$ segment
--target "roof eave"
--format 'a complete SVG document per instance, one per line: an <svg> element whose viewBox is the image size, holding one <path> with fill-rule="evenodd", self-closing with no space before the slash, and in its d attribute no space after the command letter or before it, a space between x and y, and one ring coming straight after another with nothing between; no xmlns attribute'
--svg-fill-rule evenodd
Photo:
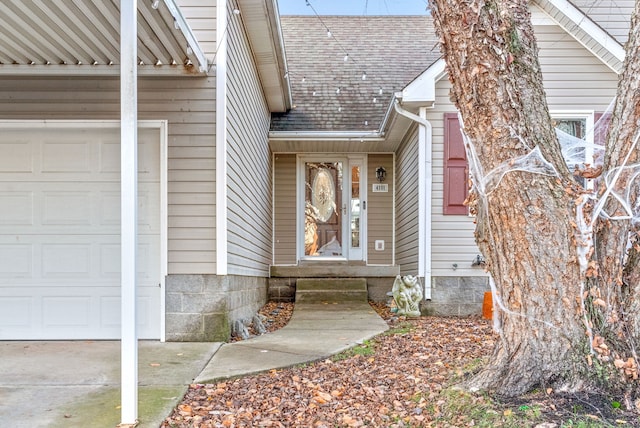
<svg viewBox="0 0 640 428"><path fill-rule="evenodd" d="M278 10L276 0L238 0L238 4L253 53L269 110L273 112L284 112L290 109L292 105L290 86L287 78L286 57Z"/></svg>
<svg viewBox="0 0 640 428"><path fill-rule="evenodd" d="M365 140L369 141L374 140L384 140L384 134L377 131L269 131L269 139L273 141L279 141L283 140L292 141L336 141Z"/></svg>
<svg viewBox="0 0 640 428"><path fill-rule="evenodd" d="M415 108L429 106L435 104L435 88L438 81L447 75L445 59L441 58L434 63L405 87L401 92L395 96L401 100L403 106Z"/></svg>
<svg viewBox="0 0 640 428"><path fill-rule="evenodd" d="M597 24L587 15L569 1L565 0L533 0L533 4L535 4L555 22L577 41L598 58L613 71L619 74L621 72L625 54L624 47L612 36Z"/></svg>

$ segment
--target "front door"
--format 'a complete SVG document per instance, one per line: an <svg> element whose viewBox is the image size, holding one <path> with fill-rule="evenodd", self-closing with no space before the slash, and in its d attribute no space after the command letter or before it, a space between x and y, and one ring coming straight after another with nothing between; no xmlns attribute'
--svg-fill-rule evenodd
<svg viewBox="0 0 640 428"><path fill-rule="evenodd" d="M299 203L298 248L299 258L305 260L364 260L362 248L365 242L364 224L366 204L359 189L367 189L362 182L364 177L363 170L365 162L363 156L322 157L302 157L299 162Z"/></svg>

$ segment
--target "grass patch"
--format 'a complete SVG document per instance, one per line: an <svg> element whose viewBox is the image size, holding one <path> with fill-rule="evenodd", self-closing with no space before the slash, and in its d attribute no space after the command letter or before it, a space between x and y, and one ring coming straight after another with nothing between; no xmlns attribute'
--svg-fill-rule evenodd
<svg viewBox="0 0 640 428"><path fill-rule="evenodd" d="M514 408L505 407L485 393L472 393L452 388L448 388L441 393L441 399L438 406L434 409L437 413L437 422L444 425L463 426L472 426L486 428L496 427L513 428L519 428L533 426L543 421L540 409L535 406L524 405Z"/></svg>
<svg viewBox="0 0 640 428"><path fill-rule="evenodd" d="M400 335L410 333L413 329L414 331L414 326L409 322L403 322L383 333L382 334L383 336Z"/></svg>
<svg viewBox="0 0 640 428"><path fill-rule="evenodd" d="M504 402L483 392L473 393L451 387L442 391L436 404L431 405L426 408L435 418L436 426L470 426L486 428L498 427L503 428L518 428L535 427L545 422L553 421L558 428L615 428L636 426L627 418L616 419L599 414L595 409L586 409L579 406L567 406L559 396L554 403L554 396L548 398L549 403L543 403L533 400L528 403L518 403L508 400ZM549 404L556 404L558 408L549 409ZM596 413L590 413L586 410L594 410Z"/></svg>
<svg viewBox="0 0 640 428"><path fill-rule="evenodd" d="M375 351L375 342L370 340L365 340L361 345L357 345L331 357L331 361L335 362L345 360L353 357L360 356L366 357L374 355Z"/></svg>

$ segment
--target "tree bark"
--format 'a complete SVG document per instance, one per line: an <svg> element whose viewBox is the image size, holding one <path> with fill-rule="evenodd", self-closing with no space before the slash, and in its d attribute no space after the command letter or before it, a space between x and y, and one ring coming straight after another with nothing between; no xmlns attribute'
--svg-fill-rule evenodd
<svg viewBox="0 0 640 428"><path fill-rule="evenodd" d="M640 145L637 141L640 122L640 3L636 3L623 71L606 143L606 151L596 197L573 178L564 161L547 106L527 0L431 0L432 12L452 85L451 96L463 119L473 186L470 200L477 215L476 240L487 261L488 270L494 280L501 327L500 338L487 365L468 383L469 387L516 395L545 384L569 388L608 382L607 387L638 393L638 354L640 350ZM609 372L606 377L598 377L592 367ZM626 197L623 201L610 196L615 192Z"/></svg>
<svg viewBox="0 0 640 428"><path fill-rule="evenodd" d="M622 358L634 353L640 342L640 234L640 179L632 175L640 173L640 165L633 169L627 168L640 162L640 142L636 142L640 119L640 3L636 2L635 8L632 18L623 72L620 77L617 95L607 140L603 169L609 172L610 177L615 176L618 167L626 167L610 190L624 194L630 189L630 198L626 201L629 206L625 207L614 198L608 197L604 206L604 212L611 216L633 215L636 219L612 220L600 216L596 229L596 249L595 256L599 269L599 281L594 286L596 292L604 296L607 306L603 310L603 317L610 322L604 327L616 336L625 336L631 343L619 352L627 352ZM607 187L601 182L600 187L600 196L606 196ZM630 213L626 210L635 208L634 212Z"/></svg>

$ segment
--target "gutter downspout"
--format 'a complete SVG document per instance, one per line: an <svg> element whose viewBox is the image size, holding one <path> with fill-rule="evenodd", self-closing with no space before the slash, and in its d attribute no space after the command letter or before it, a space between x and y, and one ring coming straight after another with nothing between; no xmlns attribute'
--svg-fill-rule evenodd
<svg viewBox="0 0 640 428"><path fill-rule="evenodd" d="M432 282L431 276L432 270L432 174L432 125L426 118L427 107L419 107L419 116L404 109L400 105L399 98L394 99L394 108L397 113L421 125L419 129L419 179L419 250L418 259L419 257L418 276L424 277L424 300L431 300Z"/></svg>

